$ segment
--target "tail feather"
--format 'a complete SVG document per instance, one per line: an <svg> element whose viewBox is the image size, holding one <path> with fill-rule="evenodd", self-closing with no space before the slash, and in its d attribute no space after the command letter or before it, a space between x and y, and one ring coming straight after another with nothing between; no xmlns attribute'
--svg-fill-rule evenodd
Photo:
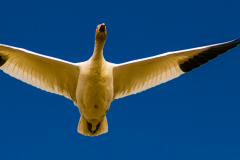
<svg viewBox="0 0 240 160"><path fill-rule="evenodd" d="M95 124L92 124L87 121L84 116L81 116L79 121L78 128L78 132L81 134L88 136L95 136L109 132L108 131L108 125L107 121L106 116L99 122Z"/></svg>

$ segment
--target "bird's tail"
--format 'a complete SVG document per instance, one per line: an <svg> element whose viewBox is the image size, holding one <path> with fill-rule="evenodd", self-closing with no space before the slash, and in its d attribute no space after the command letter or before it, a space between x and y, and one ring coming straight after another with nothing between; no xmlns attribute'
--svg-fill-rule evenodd
<svg viewBox="0 0 240 160"><path fill-rule="evenodd" d="M81 116L79 121L78 128L78 132L84 135L89 136L95 136L108 132L108 125L107 121L106 116L100 121L95 123L91 123L86 120L84 116Z"/></svg>

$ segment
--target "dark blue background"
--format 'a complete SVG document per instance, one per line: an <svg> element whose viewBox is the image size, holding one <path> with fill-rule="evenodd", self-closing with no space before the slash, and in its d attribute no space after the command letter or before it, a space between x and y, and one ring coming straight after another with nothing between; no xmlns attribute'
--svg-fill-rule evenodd
<svg viewBox="0 0 240 160"><path fill-rule="evenodd" d="M129 96L112 102L111 107L107 115L109 127L109 133L95 137L87 137L77 133L77 126L80 115L77 107L69 100L61 96L45 92L13 78L1 72L0 77L1 90L0 95L0 159L6 160L19 159L32 159L36 160L49 159L89 159L156 159L171 160L182 159L187 160L240 159L240 104L239 100L240 92L240 69L239 65L240 53L240 47L232 50L203 66L176 79L136 95ZM95 28L100 23L106 23L108 36L104 50L105 59L114 63L120 63L132 60L151 56L166 52L196 47L228 41L237 38L240 34L239 8L240 0L203 0L199 1L191 0L146 1L112 0L87 1L77 0L62 1L62 0L21 1L2 0L0 10L0 43L6 44L27 49L42 54L59 58L73 62L79 62L87 60L93 52Z"/></svg>

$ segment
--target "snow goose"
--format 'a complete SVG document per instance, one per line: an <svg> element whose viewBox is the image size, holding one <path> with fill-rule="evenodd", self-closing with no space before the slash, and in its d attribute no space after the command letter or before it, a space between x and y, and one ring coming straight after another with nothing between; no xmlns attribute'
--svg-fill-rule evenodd
<svg viewBox="0 0 240 160"><path fill-rule="evenodd" d="M132 61L120 64L116 64L105 61L103 54L103 49L107 34L106 27L104 23L97 26L95 37L95 45L93 54L88 61L77 63L73 63L47 56L35 53L27 50L6 45L0 45L0 68L6 73L31 85L50 92L62 95L72 100L79 109L81 115L78 127L78 132L85 135L94 136L108 132L108 127L106 115L112 101L115 99L137 93L165 82L177 77L196 68L223 53L237 46L240 42L239 38L228 42L205 46L201 47L166 53L151 57Z"/></svg>

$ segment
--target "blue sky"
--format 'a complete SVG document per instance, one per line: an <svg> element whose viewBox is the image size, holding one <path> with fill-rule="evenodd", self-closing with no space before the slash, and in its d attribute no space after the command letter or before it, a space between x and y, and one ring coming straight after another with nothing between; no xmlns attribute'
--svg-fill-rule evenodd
<svg viewBox="0 0 240 160"><path fill-rule="evenodd" d="M78 110L71 101L61 96L45 92L22 82L0 72L0 81L1 85L0 100L0 159L40 159L89 159L155 159L172 160L181 159L189 160L216 159L240 159L240 104L239 100L240 92L240 71L239 67L240 51L240 46L232 50L201 67L176 79L141 93L113 101L107 115L109 128L109 133L96 137L86 137L77 133L77 126L80 115ZM105 59L114 63L119 63L160 54L166 52L202 46L231 40L240 36L239 8L240 0L208 0L196 1L192 0L148 1L111 0L93 1L71 0L67 1L53 0L30 1L2 0L0 12L0 43L6 44L27 49L42 54L59 58L73 62L79 62L87 60L93 52L95 28L99 24L104 22L107 27L108 35L104 50Z"/></svg>

